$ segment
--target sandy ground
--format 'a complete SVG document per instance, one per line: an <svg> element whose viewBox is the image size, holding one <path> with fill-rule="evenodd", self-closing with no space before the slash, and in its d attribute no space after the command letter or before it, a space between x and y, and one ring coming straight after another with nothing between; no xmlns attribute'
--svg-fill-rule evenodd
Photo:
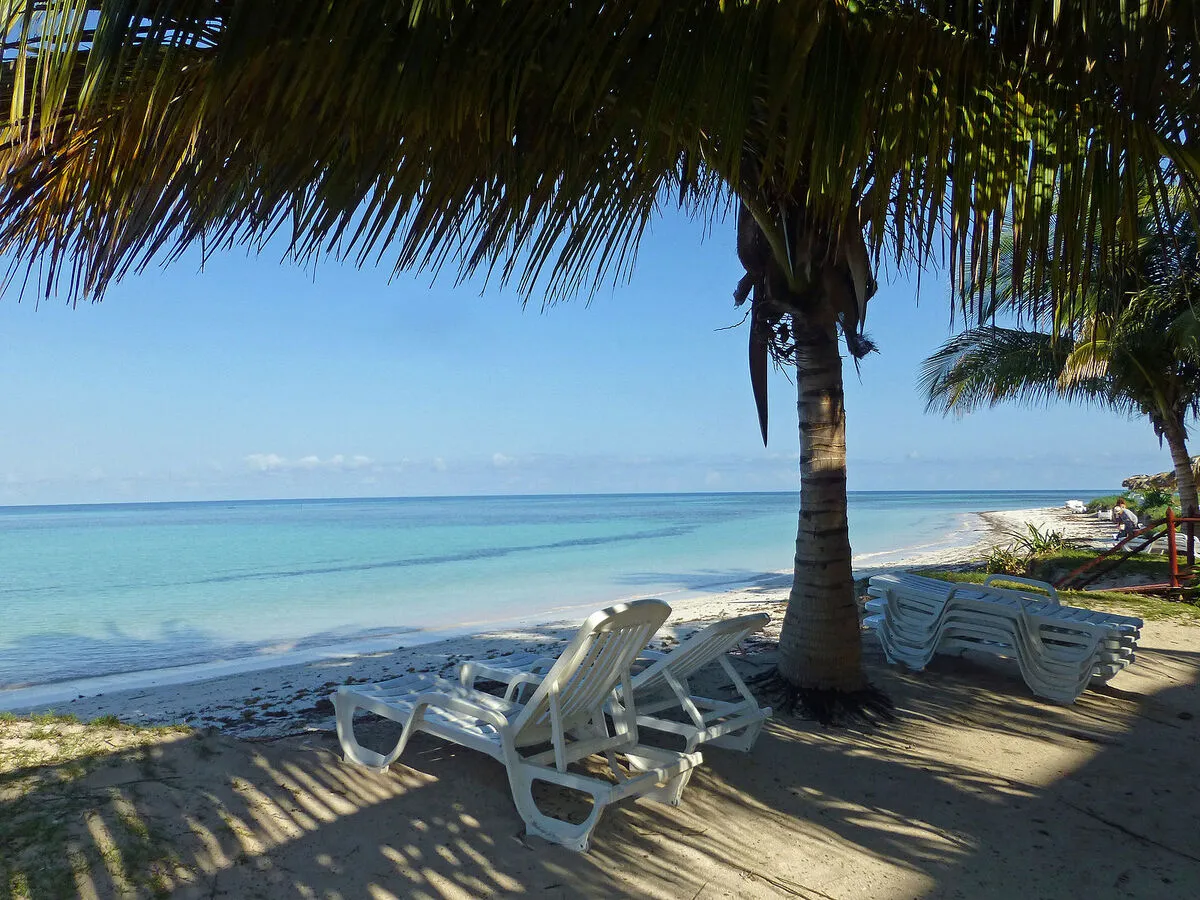
<svg viewBox="0 0 1200 900"><path fill-rule="evenodd" d="M166 735L150 746L125 746L143 732L99 734L110 745L81 779L74 758L16 772L37 783L17 802L12 772L0 774L0 832L36 809L66 813L53 842L10 843L0 856L38 896L302 897L306 898L635 897L639 898L798 897L814 900L900 900L904 898L1188 898L1200 895L1200 689L1200 628L1147 622L1137 665L1067 708L1032 698L1012 665L987 658L940 658L921 674L886 666L872 640L864 641L871 678L896 702L896 720L882 727L830 729L779 714L748 755L711 748L678 809L635 800L607 810L584 856L524 836L500 765L487 757L419 736L385 776L341 763L333 736L317 732L263 743L218 734ZM29 736L30 724L0 724L0 758L51 741ZM51 852L71 860L71 871L56 882ZM738 662L748 669L771 665L766 654ZM381 747L392 735L386 722L373 735Z"/></svg>
<svg viewBox="0 0 1200 900"><path fill-rule="evenodd" d="M1115 528L1107 514L1102 518L1092 515L1076 514L1058 506L1005 511L985 511L977 514L978 521L966 531L959 545L934 549L927 552L913 553L894 558L889 554L866 555L856 559L856 578L880 571L923 566L954 565L979 560L993 547L1010 543L1017 536L1028 536L1028 528L1032 525L1043 533L1057 531L1077 546L1100 549L1111 546ZM872 557L882 557L877 563Z"/></svg>
<svg viewBox="0 0 1200 900"><path fill-rule="evenodd" d="M1111 547L1116 528L1106 512L1103 516L1083 514L1076 514L1061 508L1045 508L1025 510L981 513L981 517L995 529L995 534L987 537L974 550L987 549L995 543L1003 543L1006 535L1027 533L1028 526L1032 525L1042 532L1056 531L1076 545L1098 549ZM978 551L973 558L978 558Z"/></svg>

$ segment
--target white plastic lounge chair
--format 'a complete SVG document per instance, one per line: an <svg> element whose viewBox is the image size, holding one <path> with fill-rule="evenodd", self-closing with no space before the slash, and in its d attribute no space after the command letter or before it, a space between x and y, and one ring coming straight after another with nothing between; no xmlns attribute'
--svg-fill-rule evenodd
<svg viewBox="0 0 1200 900"><path fill-rule="evenodd" d="M991 576L983 585L953 584L903 572L872 577L865 624L875 631L889 660L921 670L937 652L973 650L1015 658L1025 681L1035 694L1062 703L1072 703L1091 682L1105 681L1133 662L1142 620L1062 605L1054 588L1043 582L1003 575ZM1019 582L1046 594L996 587L991 581Z"/></svg>
<svg viewBox="0 0 1200 900"><path fill-rule="evenodd" d="M344 686L334 696L338 736L347 760L381 772L400 756L413 732L422 731L487 754L504 763L516 807L532 833L572 849L584 851L604 807L625 797L639 796L676 805L694 767L702 761L700 753L679 753L638 744L636 714L631 703L630 665L671 611L668 605L659 600L642 600L607 608L591 615L523 704L427 676L415 687L411 677L381 684ZM534 803L532 788L535 781L550 782L589 794L594 802L584 822L576 824L544 814ZM354 733L353 714L359 708L402 723L405 727L395 747L386 755L361 747ZM568 770L568 766L594 754L604 754L617 783ZM619 765L615 754L623 753L634 774L628 776ZM611 730L603 712L613 717Z"/></svg>
<svg viewBox="0 0 1200 900"><path fill-rule="evenodd" d="M1039 627L1041 637L1052 644L1071 642L1070 635L1090 636L1098 629L1106 634L1105 647L1133 651L1142 624L1140 619L1062 605L1053 587L1043 582L1003 575L992 576L982 585L949 583L912 575L889 575L873 578L869 589L874 598L867 603L868 611L888 613L898 626L904 624L919 628L923 619L928 627L934 619L952 614L967 614L1016 621ZM1045 590L1045 594L999 587L991 583L996 580L1018 582Z"/></svg>
<svg viewBox="0 0 1200 900"><path fill-rule="evenodd" d="M1069 606L1062 603L1055 588L1048 583L1028 578L999 574L988 575L983 584L949 582L909 573L890 573L871 577L868 592L875 598L893 595L905 604L921 605L932 611L939 611L952 602L959 606L971 600L984 603L983 609L999 612L994 605L1009 606L1011 610L1045 617L1067 629L1079 624L1101 625L1119 634L1122 641L1135 645L1143 623L1139 618ZM1013 583L1027 585L1037 591L1000 587L992 582Z"/></svg>
<svg viewBox="0 0 1200 900"><path fill-rule="evenodd" d="M635 664L645 666L631 679L638 726L679 735L685 739L685 751L691 753L703 742L726 748L747 751L751 749L772 709L760 706L725 655L750 634L760 630L769 622L769 615L759 613L719 621L694 634L669 653L643 650ZM540 659L525 667L506 667L470 662L460 666L460 682L472 689L480 680L506 683L505 699L512 700L539 682L554 660ZM741 699L732 702L695 695L688 682L698 672L711 664L718 664ZM670 710L682 710L690 721L684 722L657 715Z"/></svg>
<svg viewBox="0 0 1200 900"><path fill-rule="evenodd" d="M937 652L972 650L1016 659L1024 679L1034 693L1057 702L1070 703L1097 677L1109 677L1121 668L1111 651L1101 648L1108 643L1102 631L1095 626L1085 626L1071 632L1053 632L1054 640L1046 637L1047 632L1028 627L1020 620L982 616L969 610L953 610L937 621L936 628L914 632L887 613L871 617L868 625L874 628L890 661L904 663L914 669L922 669Z"/></svg>

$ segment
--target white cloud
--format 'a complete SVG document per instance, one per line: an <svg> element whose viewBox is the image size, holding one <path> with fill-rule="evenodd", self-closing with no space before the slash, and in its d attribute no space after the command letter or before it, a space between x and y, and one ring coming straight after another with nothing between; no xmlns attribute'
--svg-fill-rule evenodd
<svg viewBox="0 0 1200 900"><path fill-rule="evenodd" d="M350 471L366 469L373 465L372 458L362 455L346 456L340 453L324 460L315 455L309 455L293 460L272 453L270 454L250 454L245 457L245 462L250 469L260 472L307 471Z"/></svg>
<svg viewBox="0 0 1200 900"><path fill-rule="evenodd" d="M503 468L510 467L516 464L516 459L498 452L493 454L492 461L494 467L499 468Z"/></svg>
<svg viewBox="0 0 1200 900"><path fill-rule="evenodd" d="M438 457L433 460L433 468L439 472L445 472L447 469L447 465L443 458Z"/></svg>
<svg viewBox="0 0 1200 900"><path fill-rule="evenodd" d="M722 479L720 473L715 471L709 471L705 477L705 486L714 486L720 483Z"/></svg>
<svg viewBox="0 0 1200 900"><path fill-rule="evenodd" d="M266 472L279 470L287 467L288 461L276 454L250 454L244 458L248 466L255 471Z"/></svg>

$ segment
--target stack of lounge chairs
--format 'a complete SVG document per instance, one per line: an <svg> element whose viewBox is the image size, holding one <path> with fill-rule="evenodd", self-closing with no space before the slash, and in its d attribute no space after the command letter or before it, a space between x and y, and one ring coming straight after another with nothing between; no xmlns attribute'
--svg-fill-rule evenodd
<svg viewBox="0 0 1200 900"><path fill-rule="evenodd" d="M697 633L667 654L652 654L645 647L670 613L670 606L658 600L641 600L606 608L591 615L557 658L536 660L521 668L468 663L461 666L457 683L419 674L381 683L341 687L333 696L339 740L348 761L382 772L401 755L411 735L419 730L489 755L505 764L513 799L530 832L574 850L585 850L604 807L630 795L676 805L701 756L696 747L705 743L749 751L771 710L760 708L726 657L726 652L769 620L762 614L721 621ZM577 824L545 813L533 800L533 782L545 781L589 794L593 802L587 818ZM356 736L354 714L360 709L404 724L402 735L386 755L363 747ZM721 666L738 700L728 701L698 696L688 684L694 673L709 665ZM638 729L663 732L684 738L684 750L669 750L641 743ZM597 754L607 761L613 779L600 778L573 765ZM480 681L501 684L502 696L476 689Z"/></svg>
<svg viewBox="0 0 1200 900"><path fill-rule="evenodd" d="M1133 662L1142 619L1061 605L1056 590L1050 584L1006 575L990 576L984 585L953 583L906 573L892 573L871 577L865 624L876 632L889 662L902 663L916 670L924 668L935 654L972 650L1015 659L1028 686L1036 695L1061 703L1073 703L1092 682L1105 682ZM994 581L1027 585L1040 591L997 587Z"/></svg>

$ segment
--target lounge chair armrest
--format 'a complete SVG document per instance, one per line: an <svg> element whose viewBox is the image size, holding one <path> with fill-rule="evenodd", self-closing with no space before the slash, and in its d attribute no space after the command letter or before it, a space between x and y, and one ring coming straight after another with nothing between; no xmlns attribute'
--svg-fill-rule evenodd
<svg viewBox="0 0 1200 900"><path fill-rule="evenodd" d="M505 699L511 701L517 698L523 685L530 685L535 686L539 685L544 681L545 675L533 672L525 672L519 674L508 682L508 686L504 695Z"/></svg>
<svg viewBox="0 0 1200 900"><path fill-rule="evenodd" d="M508 726L508 720L498 712L460 697L456 697L435 691L419 694L414 701L414 714L418 713L426 707L438 708L463 715L471 716L500 730Z"/></svg>
<svg viewBox="0 0 1200 900"><path fill-rule="evenodd" d="M474 685L477 680L491 680L507 684L510 679L519 673L521 669L489 666L485 663L471 661L460 664L458 671L458 680L465 687L474 689Z"/></svg>
<svg viewBox="0 0 1200 900"><path fill-rule="evenodd" d="M550 659L538 659L528 668L507 667L472 661L461 664L459 668L459 680L465 687L471 687L474 681L481 680L494 681L505 684L511 684L518 680L525 682L530 680L528 676L534 676L539 683L556 660Z"/></svg>
<svg viewBox="0 0 1200 900"><path fill-rule="evenodd" d="M542 657L527 666L519 667L490 666L485 663L470 663L465 665L474 665L481 669L485 669L497 673L530 673L538 675L543 675L549 671L557 661L557 657ZM504 681L508 680L497 675L492 680Z"/></svg>
<svg viewBox="0 0 1200 900"><path fill-rule="evenodd" d="M520 687L525 684L538 685L544 680L544 675L535 670L548 660L538 659L531 670L493 666L477 662L463 663L459 669L459 681L465 687L473 689L478 680L494 681L507 685L504 695L505 699L512 700L516 695Z"/></svg>
<svg viewBox="0 0 1200 900"><path fill-rule="evenodd" d="M984 587L989 586L993 580L1015 583L1024 584L1046 591L1048 595L1048 599L1052 601L1055 606L1061 606L1061 602L1054 586L1046 582L1030 578L996 573L985 578Z"/></svg>

